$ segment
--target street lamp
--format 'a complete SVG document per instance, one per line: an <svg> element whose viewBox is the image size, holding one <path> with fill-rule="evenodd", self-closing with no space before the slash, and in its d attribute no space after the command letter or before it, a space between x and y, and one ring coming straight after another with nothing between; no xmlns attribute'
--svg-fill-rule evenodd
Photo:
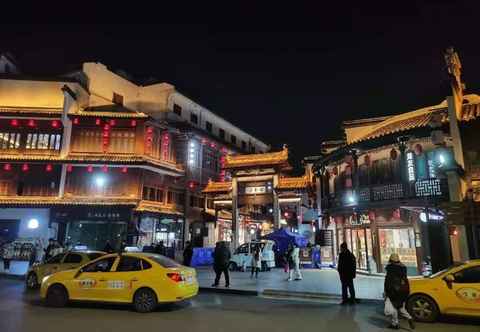
<svg viewBox="0 0 480 332"><path fill-rule="evenodd" d="M105 185L106 181L105 177L98 175L95 179L95 183L97 187L103 187Z"/></svg>

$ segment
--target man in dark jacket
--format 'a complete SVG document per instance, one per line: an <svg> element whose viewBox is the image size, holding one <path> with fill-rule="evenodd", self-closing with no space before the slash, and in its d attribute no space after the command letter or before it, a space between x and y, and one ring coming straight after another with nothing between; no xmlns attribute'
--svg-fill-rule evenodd
<svg viewBox="0 0 480 332"><path fill-rule="evenodd" d="M231 256L230 251L223 240L219 242L217 242L215 249L213 253L214 263L213 267L216 274L215 281L212 287L218 287L219 283L222 273L224 273L225 277L225 287L229 287L230 280L229 279L229 274L228 267L230 260Z"/></svg>
<svg viewBox="0 0 480 332"><path fill-rule="evenodd" d="M109 239L108 241L107 239L106 244L103 250L103 251L107 253L113 253L114 251L114 249L110 243Z"/></svg>
<svg viewBox="0 0 480 332"><path fill-rule="evenodd" d="M183 254L183 260L184 258L183 265L188 266L190 266L193 255L193 247L190 241L189 240L186 244Z"/></svg>
<svg viewBox="0 0 480 332"><path fill-rule="evenodd" d="M356 259L354 255L349 251L346 243L342 243L340 247L341 251L339 255L338 266L338 270L342 286L342 300L341 304L344 305L349 303L354 304L356 303L355 292L353 280L356 276ZM348 297L347 288L350 294L350 302Z"/></svg>
<svg viewBox="0 0 480 332"><path fill-rule="evenodd" d="M399 322L398 318L399 314L408 319L409 325L411 329L415 328L412 318L405 308L405 303L410 293L409 282L407 276L407 268L400 262L399 255L395 253L390 255L389 263L386 267L386 275L384 287L384 290L386 298L385 306L386 308L385 313L389 312L392 317L391 325L388 328L395 329L399 329Z"/></svg>

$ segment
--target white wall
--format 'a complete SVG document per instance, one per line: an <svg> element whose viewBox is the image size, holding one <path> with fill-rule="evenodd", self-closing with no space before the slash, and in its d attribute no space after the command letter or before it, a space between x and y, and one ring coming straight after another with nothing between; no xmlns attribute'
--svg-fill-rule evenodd
<svg viewBox="0 0 480 332"><path fill-rule="evenodd" d="M2 208L0 211L0 224L2 221L2 219L7 220L20 220L19 232L18 237L26 238L33 237L40 237L48 239L49 235L48 225L50 217L50 213L49 209L20 208ZM28 221L33 218L37 219L39 222L39 227L36 229L28 229Z"/></svg>
<svg viewBox="0 0 480 332"><path fill-rule="evenodd" d="M241 149L241 141L246 141L248 149L248 143L251 142L257 152L265 152L269 150L269 146L217 115L178 92L173 92L168 99L168 109L173 111L173 105L176 104L182 108L182 119L188 122L193 126L206 131L206 121L210 122L213 126L212 134L217 137L219 137L219 128L225 130L225 140L230 143L232 134L236 136L236 146ZM190 122L190 116L192 113L196 114L198 118L198 124L196 125Z"/></svg>

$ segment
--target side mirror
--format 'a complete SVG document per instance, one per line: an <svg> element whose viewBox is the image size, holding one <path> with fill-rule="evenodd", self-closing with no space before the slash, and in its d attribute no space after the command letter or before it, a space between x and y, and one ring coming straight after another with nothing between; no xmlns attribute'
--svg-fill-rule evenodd
<svg viewBox="0 0 480 332"><path fill-rule="evenodd" d="M446 276L445 275L444 280L447 284L447 285L450 289L452 288L452 284L455 280L454 276L450 274Z"/></svg>
<svg viewBox="0 0 480 332"><path fill-rule="evenodd" d="M82 274L83 272L83 268L80 268L76 273L74 276L74 278L76 278Z"/></svg>

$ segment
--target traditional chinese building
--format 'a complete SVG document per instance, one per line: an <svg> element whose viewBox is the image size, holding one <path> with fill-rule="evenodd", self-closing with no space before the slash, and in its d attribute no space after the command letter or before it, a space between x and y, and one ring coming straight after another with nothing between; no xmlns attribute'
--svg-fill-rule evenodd
<svg viewBox="0 0 480 332"><path fill-rule="evenodd" d="M20 74L8 57L1 57L0 68L4 70L0 77L0 224L4 235L9 232L8 241L18 238L36 239L45 242L50 236L64 243L81 244L93 249L103 249L107 240L118 247L122 241L139 246L161 241L172 250L181 247L184 240L189 238L189 223L201 219L204 206L201 185L207 183L209 179L226 180L226 174L220 169L226 155L246 151L266 151L270 147L177 92L174 87L166 83L159 83L142 86L134 83L124 73L116 74L100 63L84 63L81 69L61 77L29 77Z"/></svg>
<svg viewBox="0 0 480 332"><path fill-rule="evenodd" d="M207 194L206 211L213 217L204 225L198 225L204 229L204 245L211 245L219 240L231 242L234 247L247 241L258 238L282 227L288 227L292 230L297 231L303 227L302 222L303 209L308 206L308 195L307 190L311 181L309 177L288 177L287 172L291 170L288 160L288 150L285 146L282 151L259 154L250 154L230 156L226 157L224 168L231 176L231 181L223 182L209 182L203 192ZM310 221L306 227L312 230L314 226Z"/></svg>

